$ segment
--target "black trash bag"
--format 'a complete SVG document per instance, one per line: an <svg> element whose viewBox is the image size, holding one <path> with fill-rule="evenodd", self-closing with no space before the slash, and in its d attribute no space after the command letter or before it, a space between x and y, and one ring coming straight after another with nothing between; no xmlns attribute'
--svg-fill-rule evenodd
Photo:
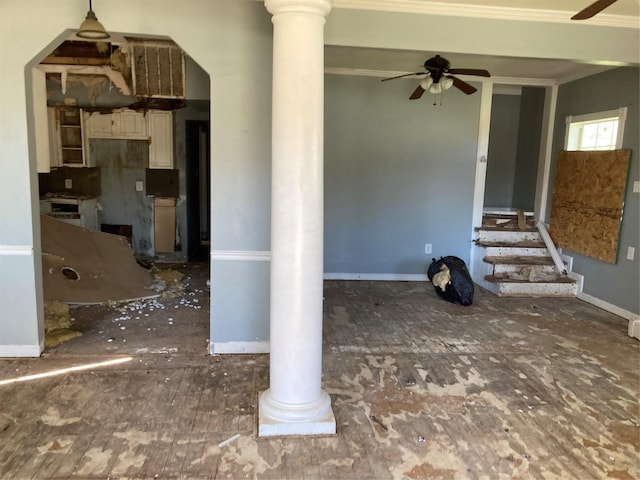
<svg viewBox="0 0 640 480"><path fill-rule="evenodd" d="M473 301L474 289L474 285L465 263L462 259L454 256L446 256L437 260L433 258L427 272L428 277L434 286L436 293L442 298L453 303L459 303L464 306L471 305Z"/></svg>

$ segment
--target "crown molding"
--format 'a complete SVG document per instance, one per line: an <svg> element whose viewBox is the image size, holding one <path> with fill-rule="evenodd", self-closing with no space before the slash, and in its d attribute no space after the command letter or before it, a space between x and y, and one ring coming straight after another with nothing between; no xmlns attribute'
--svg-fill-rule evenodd
<svg viewBox="0 0 640 480"><path fill-rule="evenodd" d="M492 19L518 21L558 23L564 23L568 24L640 29L640 19L634 16L614 15L602 13L588 20L575 21L570 18L575 12L564 11L475 5L460 3L456 4L421 0L334 0L333 9L350 9L422 14Z"/></svg>

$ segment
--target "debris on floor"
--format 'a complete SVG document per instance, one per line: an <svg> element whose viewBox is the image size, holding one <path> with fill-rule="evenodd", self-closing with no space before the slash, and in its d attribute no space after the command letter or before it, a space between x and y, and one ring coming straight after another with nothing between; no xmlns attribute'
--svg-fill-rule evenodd
<svg viewBox="0 0 640 480"><path fill-rule="evenodd" d="M446 256L437 261L434 257L428 268L427 273L429 279L433 285L438 296L450 302L467 306L473 304L474 285L465 263L462 259L454 256Z"/></svg>
<svg viewBox="0 0 640 480"><path fill-rule="evenodd" d="M158 296L157 292L152 289L153 279L150 272L137 264L132 250L125 237L86 229L42 214L41 223L43 282L44 298L72 304L85 304L104 303L110 301L125 301Z"/></svg>
<svg viewBox="0 0 640 480"><path fill-rule="evenodd" d="M71 324L68 304L57 301L45 301L44 306L45 336L45 347L50 348L54 347L64 342L82 335L82 333L71 329Z"/></svg>
<svg viewBox="0 0 640 480"><path fill-rule="evenodd" d="M161 270L155 267L152 270L154 280L153 285L154 290L161 292L162 298L173 298L181 296L184 289L184 285L182 281L184 277L184 273L171 269L167 269Z"/></svg>

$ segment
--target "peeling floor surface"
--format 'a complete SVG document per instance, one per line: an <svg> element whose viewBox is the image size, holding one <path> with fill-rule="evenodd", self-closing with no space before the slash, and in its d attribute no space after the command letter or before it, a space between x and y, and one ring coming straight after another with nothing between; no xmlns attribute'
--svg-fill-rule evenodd
<svg viewBox="0 0 640 480"><path fill-rule="evenodd" d="M44 353L41 359L0 359L0 380L131 356L129 362L0 386L0 479L184 478L345 479L640 479L640 342L626 335L627 321L575 299L505 299L477 289L473 306L463 307L440 300L429 283L325 281L323 386L331 395L339 433L332 437L256 438L257 394L268 387L268 355L207 356L209 310L206 265L186 266L187 285L180 298L157 299L127 310L115 306L72 307L75 326L84 334Z"/></svg>

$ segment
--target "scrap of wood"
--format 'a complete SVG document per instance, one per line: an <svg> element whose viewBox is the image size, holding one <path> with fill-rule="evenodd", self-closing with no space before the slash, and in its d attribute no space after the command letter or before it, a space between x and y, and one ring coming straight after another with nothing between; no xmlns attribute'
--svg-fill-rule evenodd
<svg viewBox="0 0 640 480"><path fill-rule="evenodd" d="M241 435L238 433L234 435L226 440L223 441L218 444L218 447L221 448L236 440L240 438Z"/></svg>
<svg viewBox="0 0 640 480"><path fill-rule="evenodd" d="M527 230L527 225L526 218L522 209L518 209L517 212L518 226L519 230L523 231Z"/></svg>

